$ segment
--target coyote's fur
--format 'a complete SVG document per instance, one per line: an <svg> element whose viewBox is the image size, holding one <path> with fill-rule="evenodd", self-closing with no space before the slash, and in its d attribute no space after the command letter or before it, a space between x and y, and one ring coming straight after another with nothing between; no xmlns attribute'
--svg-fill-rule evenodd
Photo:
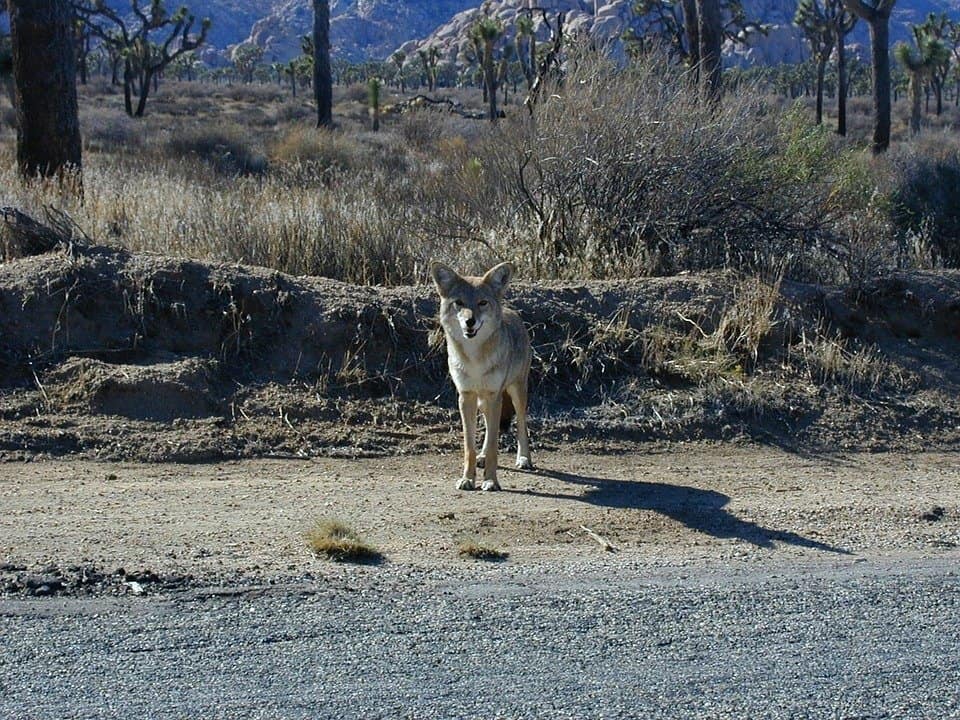
<svg viewBox="0 0 960 720"><path fill-rule="evenodd" d="M528 378L532 353L529 335L519 315L503 305L503 293L513 274L513 267L508 263L498 264L481 277L465 277L444 265L435 262L431 267L431 275L441 298L440 320L446 339L449 371L458 392L464 444L463 476L456 487L466 490L474 489L477 467L484 468L482 490L500 490L497 478L498 444L501 420L509 421L511 404L517 418L518 453L516 463L518 468L532 468L527 425ZM485 435L479 458L476 451L477 407L484 415Z"/></svg>

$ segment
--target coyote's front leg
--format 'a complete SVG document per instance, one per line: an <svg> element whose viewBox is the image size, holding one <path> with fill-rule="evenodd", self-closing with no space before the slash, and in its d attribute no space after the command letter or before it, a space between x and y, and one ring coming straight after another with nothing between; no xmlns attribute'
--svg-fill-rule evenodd
<svg viewBox="0 0 960 720"><path fill-rule="evenodd" d="M457 488L461 490L474 490L475 486L477 460L476 447L476 433L478 402L478 397L476 393L462 391L459 395L459 408L461 416L463 433L463 472L461 480L457 483Z"/></svg>
<svg viewBox="0 0 960 720"><path fill-rule="evenodd" d="M483 460L484 480L482 486L483 491L495 491L500 489L497 479L498 451L499 437L499 425L502 406L502 392L486 393L481 405L484 416L485 430L485 438L483 448Z"/></svg>

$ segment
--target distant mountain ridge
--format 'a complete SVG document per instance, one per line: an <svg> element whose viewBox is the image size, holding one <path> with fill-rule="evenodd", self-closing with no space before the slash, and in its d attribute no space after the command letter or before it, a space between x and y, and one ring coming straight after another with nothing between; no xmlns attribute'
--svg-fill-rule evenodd
<svg viewBox="0 0 960 720"><path fill-rule="evenodd" d="M385 59L399 47L409 52L426 45L438 45L449 59L454 59L465 41L465 35L481 4L478 0L330 0L332 56L355 62L370 59ZM313 12L312 0L183 0L195 16L212 18L209 44L222 51L241 42L252 42L264 48L266 61L285 61L299 54L301 37L312 32ZM771 27L766 36L756 36L750 47L727 47L728 64L798 62L808 54L799 31L791 25L797 0L743 0L749 17ZM565 12L568 32L584 34L615 45L630 22L633 0L541 0L536 4ZM930 12L944 12L960 20L960 0L902 0L895 7L891 24L891 41L907 38L907 24L920 21ZM519 8L527 6L527 0L489 0L486 4L491 14L500 17L509 28ZM865 24L861 23L850 42L868 44ZM118 10L129 9L129 0L109 0ZM179 3L168 0L168 9L174 9Z"/></svg>

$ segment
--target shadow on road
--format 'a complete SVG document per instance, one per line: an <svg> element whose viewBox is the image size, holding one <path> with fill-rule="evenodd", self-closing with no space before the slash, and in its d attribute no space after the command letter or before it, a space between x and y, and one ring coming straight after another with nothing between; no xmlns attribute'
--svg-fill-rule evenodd
<svg viewBox="0 0 960 720"><path fill-rule="evenodd" d="M773 548L775 543L783 543L821 551L847 555L849 551L790 532L762 527L756 523L739 519L725 508L731 497L719 492L692 487L658 483L606 479L548 470L536 470L531 473L575 485L588 486L584 495L530 491L524 493L554 498L574 500L606 508L616 508L650 510L674 519L689 528L716 538L736 538L763 548Z"/></svg>

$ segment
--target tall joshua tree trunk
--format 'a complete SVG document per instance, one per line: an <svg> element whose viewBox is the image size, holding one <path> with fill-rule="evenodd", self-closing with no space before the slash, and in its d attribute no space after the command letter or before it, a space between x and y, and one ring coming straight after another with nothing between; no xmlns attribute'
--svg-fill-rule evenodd
<svg viewBox="0 0 960 720"><path fill-rule="evenodd" d="M317 127L332 126L332 83L330 59L329 26L329 0L314 0L314 25L313 29L314 59L313 78L314 92L317 109Z"/></svg>
<svg viewBox="0 0 960 720"><path fill-rule="evenodd" d="M62 178L66 168L81 168L81 146L76 89L76 62L74 40L73 12L67 0L8 0L12 48L14 86L18 125L17 142L17 162L21 175L28 178L37 176Z"/></svg>
<svg viewBox="0 0 960 720"><path fill-rule="evenodd" d="M826 65L826 59L821 59L817 61L816 94L815 125L822 125L823 111L824 84Z"/></svg>
<svg viewBox="0 0 960 720"><path fill-rule="evenodd" d="M495 78L493 55L493 41L485 41L483 65L485 85L487 89L488 114L491 121L496 121L498 113L497 108L496 77Z"/></svg>
<svg viewBox="0 0 960 720"><path fill-rule="evenodd" d="M694 68L695 72L699 72L700 53L699 26L696 0L682 0L682 4L684 28L684 34L686 41L690 67Z"/></svg>
<svg viewBox="0 0 960 720"><path fill-rule="evenodd" d="M889 54L889 19L896 0L844 0L847 9L867 22L870 30L873 83L874 129L872 147L874 153L882 153L889 147L891 122L891 84Z"/></svg>
<svg viewBox="0 0 960 720"><path fill-rule="evenodd" d="M698 21L699 43L700 77L707 98L713 101L719 100L721 92L722 68L721 50L722 40L722 21L719 0L697 0L696 5Z"/></svg>
<svg viewBox="0 0 960 720"><path fill-rule="evenodd" d="M872 146L875 153L882 153L889 147L891 127L891 83L889 53L889 14L881 20L870 23L871 51L873 74L873 99L875 122Z"/></svg>
<svg viewBox="0 0 960 720"><path fill-rule="evenodd" d="M837 49L837 84L838 118L837 133L842 136L846 136L846 117L847 83L844 39L842 36L838 38Z"/></svg>

